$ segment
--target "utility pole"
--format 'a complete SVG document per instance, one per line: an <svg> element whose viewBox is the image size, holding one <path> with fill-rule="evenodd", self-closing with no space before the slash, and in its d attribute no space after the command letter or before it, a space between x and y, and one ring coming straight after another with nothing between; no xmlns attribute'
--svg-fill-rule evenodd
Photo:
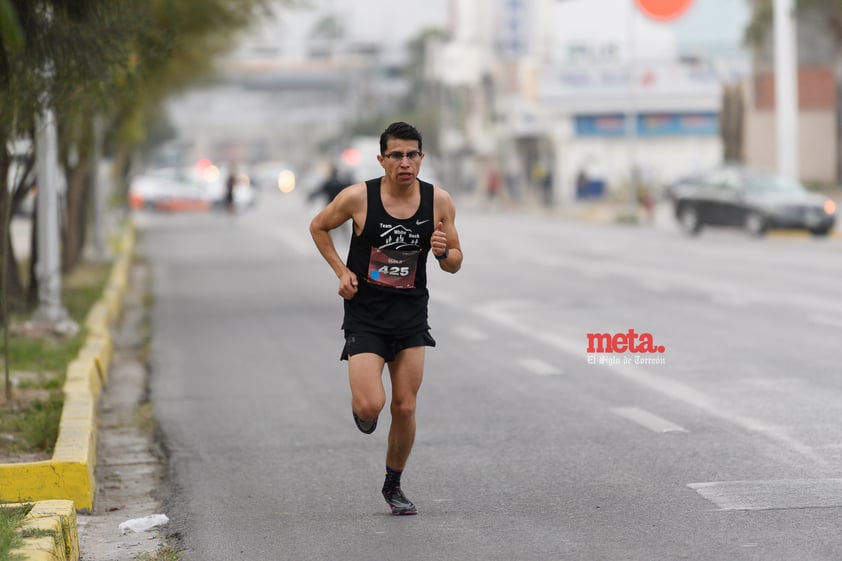
<svg viewBox="0 0 842 561"><path fill-rule="evenodd" d="M110 261L111 255L107 241L107 224L106 220L108 189L109 183L103 178L102 159L102 149L105 124L103 116L98 113L93 118L93 148L91 158L91 164L93 183L93 207L92 242L87 248L89 258L98 261Z"/></svg>
<svg viewBox="0 0 842 561"><path fill-rule="evenodd" d="M35 264L35 273L38 285L38 305L33 314L33 320L38 323L51 324L54 330L72 335L78 332L78 325L70 318L61 301L61 276L58 189L59 176L58 159L58 138L54 112L50 103L48 92L44 90L41 101L41 112L36 117L35 122L37 201L37 260ZM48 84L54 76L52 63L48 62L43 70ZM47 18L52 19L52 11L48 9Z"/></svg>
<svg viewBox="0 0 842 561"><path fill-rule="evenodd" d="M45 102L36 122L36 167L38 194L37 199L37 230L38 254L35 269L38 285L38 305L32 316L35 322L53 324L60 331L74 332L79 328L71 320L61 301L61 279L58 191L58 181L57 134L54 111Z"/></svg>
<svg viewBox="0 0 842 561"><path fill-rule="evenodd" d="M774 16L774 46L775 88L777 135L777 167L779 172L787 176L798 179L799 172L798 89L798 71L796 37L796 24L793 0L774 0L773 12Z"/></svg>
<svg viewBox="0 0 842 561"><path fill-rule="evenodd" d="M630 2L627 8L626 19L628 70L629 79L628 102L625 120L625 133L628 152L629 168L629 191L627 204L629 216L637 217L638 207L638 191L640 177L637 152L638 136L638 75L635 25L636 11Z"/></svg>

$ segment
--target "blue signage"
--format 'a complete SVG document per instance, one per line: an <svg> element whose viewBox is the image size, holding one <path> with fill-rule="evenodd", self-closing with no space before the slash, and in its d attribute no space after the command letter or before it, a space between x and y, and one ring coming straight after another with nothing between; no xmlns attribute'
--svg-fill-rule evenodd
<svg viewBox="0 0 842 561"><path fill-rule="evenodd" d="M684 113L645 113L636 115L636 135L643 136L716 135L719 131L719 123L718 114L714 112L688 112ZM626 135L626 115L621 113L599 115L579 115L575 117L575 130L577 136L586 137L620 137Z"/></svg>

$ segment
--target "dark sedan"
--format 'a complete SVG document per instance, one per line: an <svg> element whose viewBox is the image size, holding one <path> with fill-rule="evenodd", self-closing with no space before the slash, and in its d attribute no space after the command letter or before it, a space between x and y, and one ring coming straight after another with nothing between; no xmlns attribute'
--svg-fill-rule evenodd
<svg viewBox="0 0 842 561"><path fill-rule="evenodd" d="M669 193L673 200L675 215L683 229L690 234L698 234L704 226L731 226L745 228L750 234L758 236L773 228L804 229L817 236L826 236L835 224L836 207L835 202L824 196L810 192L799 182L780 175L735 166L721 168L682 181L671 187Z"/></svg>

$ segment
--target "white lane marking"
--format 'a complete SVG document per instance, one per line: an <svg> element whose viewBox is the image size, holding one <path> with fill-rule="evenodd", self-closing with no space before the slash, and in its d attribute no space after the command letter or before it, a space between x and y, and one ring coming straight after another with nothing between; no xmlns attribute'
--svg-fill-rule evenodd
<svg viewBox="0 0 842 561"><path fill-rule="evenodd" d="M689 432L684 428L643 409L636 407L617 407L610 410L614 413L629 420L657 433L681 432L685 433Z"/></svg>
<svg viewBox="0 0 842 561"><path fill-rule="evenodd" d="M318 252L305 226L298 229L277 223L272 224L260 222L249 223L249 227L253 230L272 239L283 243L298 256L318 256Z"/></svg>
<svg viewBox="0 0 842 561"><path fill-rule="evenodd" d="M713 503L721 510L769 510L842 507L842 479L836 478L825 479L799 479L732 481L693 483L687 485L701 496Z"/></svg>
<svg viewBox="0 0 842 561"><path fill-rule="evenodd" d="M639 286L644 289L649 291L661 293L667 292L671 289L668 284L655 279L645 279L639 282Z"/></svg>
<svg viewBox="0 0 842 561"><path fill-rule="evenodd" d="M791 436L781 427L770 425L762 421L733 412L723 407L708 395L685 384L658 375L638 365L628 365L618 364L606 369L610 373L618 375L629 381L656 391L671 398L698 408L711 416L731 423L751 432L759 433L807 458L821 467L827 467L827 462L810 447ZM575 340L537 329L519 320L512 314L507 311L514 307L523 307L524 301L507 300L491 303L473 310L479 315L521 335L541 342L577 357L584 359L586 352L585 340Z"/></svg>
<svg viewBox="0 0 842 561"><path fill-rule="evenodd" d="M802 309L809 308L816 311L832 310L836 313L842 313L842 302L837 299L823 298L816 295L775 290L768 291L753 289L751 293L736 290L730 283L702 278L697 274L681 272L677 270L669 271L631 263L623 263L623 267L617 267L612 259L594 259L586 260L582 258L577 261L579 266L588 268L588 275L601 272L633 279L639 283L642 279L655 278L661 282L677 288L686 288L708 294L714 301L742 306L750 304L759 304L767 302L775 302L777 306L785 304Z"/></svg>
<svg viewBox="0 0 842 561"><path fill-rule="evenodd" d="M608 275L605 271L592 269L583 269L579 271L582 276L594 280L602 280L607 279Z"/></svg>
<svg viewBox="0 0 842 561"><path fill-rule="evenodd" d="M465 339L473 341L480 341L488 339L487 334L481 331L469 326L460 326L454 329L454 333L459 336Z"/></svg>
<svg viewBox="0 0 842 561"><path fill-rule="evenodd" d="M524 368L539 376L548 376L561 374L561 370L550 364L539 359L533 358L524 358L518 359L518 363Z"/></svg>
<svg viewBox="0 0 842 561"><path fill-rule="evenodd" d="M822 315L812 315L808 317L809 321L822 325L830 326L838 328L842 328L842 318L835 317Z"/></svg>
<svg viewBox="0 0 842 561"><path fill-rule="evenodd" d="M711 302L723 305L739 307L745 307L753 304L763 302L762 298L756 295L730 287L720 287L708 293Z"/></svg>
<svg viewBox="0 0 842 561"><path fill-rule="evenodd" d="M442 303L455 305L463 299L457 294L435 287L435 289L430 291L430 300L437 303Z"/></svg>

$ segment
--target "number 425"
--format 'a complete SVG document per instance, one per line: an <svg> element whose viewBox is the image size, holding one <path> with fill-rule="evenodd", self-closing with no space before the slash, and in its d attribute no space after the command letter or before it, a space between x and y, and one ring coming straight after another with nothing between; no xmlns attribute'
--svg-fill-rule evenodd
<svg viewBox="0 0 842 561"><path fill-rule="evenodd" d="M404 277L409 275L409 267L405 266L401 267L384 265L377 270L382 274L392 276L397 276Z"/></svg>

